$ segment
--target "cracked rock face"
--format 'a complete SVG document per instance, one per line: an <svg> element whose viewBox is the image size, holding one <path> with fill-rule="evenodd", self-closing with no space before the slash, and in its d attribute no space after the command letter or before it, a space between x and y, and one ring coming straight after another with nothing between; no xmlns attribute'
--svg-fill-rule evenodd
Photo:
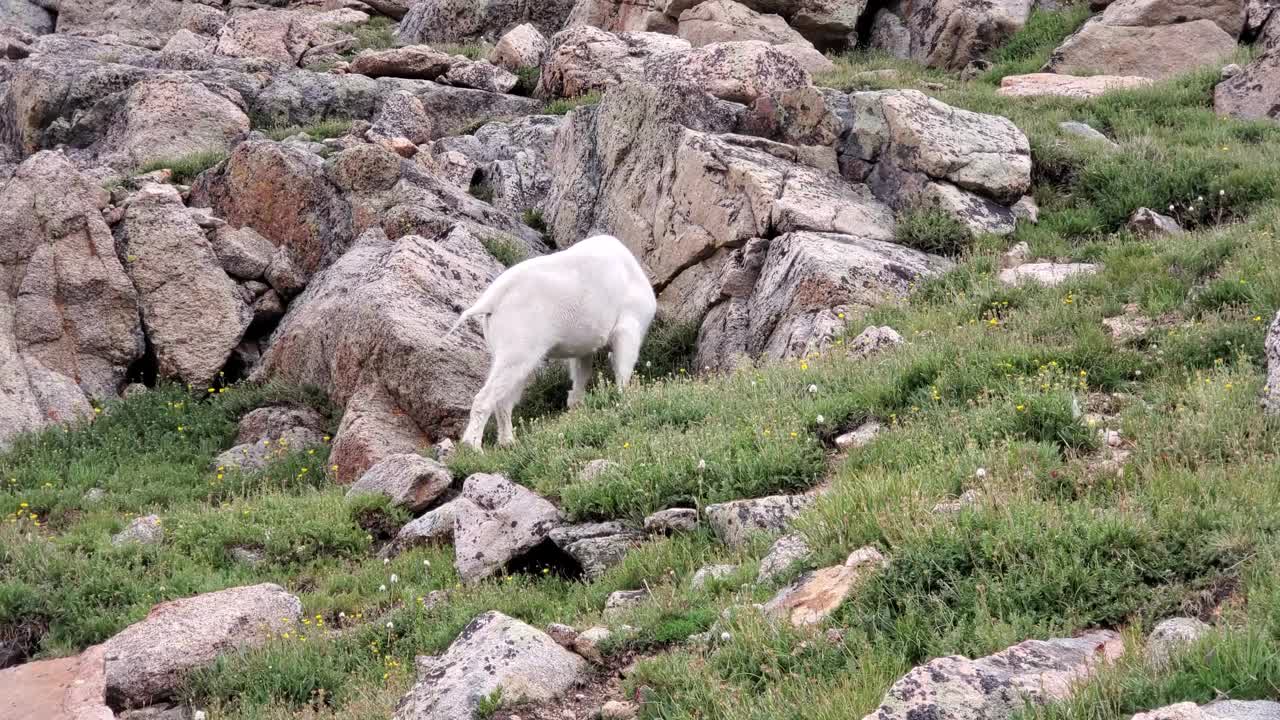
<svg viewBox="0 0 1280 720"><path fill-rule="evenodd" d="M887 693L881 706L863 720L903 720L926 717L942 720L963 720L978 717L994 720L1005 720L1026 702L1038 705L1068 698L1077 685L1123 653L1124 645L1120 635L1111 631L1094 631L1076 638L1025 641L993 655L973 660L958 656L941 657L914 669L895 683Z"/></svg>
<svg viewBox="0 0 1280 720"><path fill-rule="evenodd" d="M394 716L395 720L456 720L473 717L481 701L500 689L503 705L549 701L564 696L588 671L588 663L578 655L562 647L544 632L498 612L488 612L473 619L443 654L424 663L417 683L398 704Z"/></svg>
<svg viewBox="0 0 1280 720"><path fill-rule="evenodd" d="M754 532L778 532L785 529L790 521L813 503L812 496L795 496L781 495L706 506L704 512L708 521L719 537L727 544L735 547L744 545Z"/></svg>

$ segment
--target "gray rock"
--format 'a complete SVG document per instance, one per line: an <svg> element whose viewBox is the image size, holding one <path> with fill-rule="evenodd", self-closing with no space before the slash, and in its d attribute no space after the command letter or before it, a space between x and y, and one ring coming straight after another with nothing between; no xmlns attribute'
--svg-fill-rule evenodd
<svg viewBox="0 0 1280 720"><path fill-rule="evenodd" d="M691 532L697 529L699 522L697 509L688 508L674 508L655 512L644 519L644 527L647 532L671 534L679 532Z"/></svg>
<svg viewBox="0 0 1280 720"><path fill-rule="evenodd" d="M1191 702L1185 702L1134 715L1131 720L1277 720L1280 716L1280 703L1262 700L1256 701L1222 700L1199 706Z"/></svg>
<svg viewBox="0 0 1280 720"><path fill-rule="evenodd" d="M841 450L853 449L867 445L878 435L882 428L881 424L874 420L869 420L853 430L842 434L836 437L835 444Z"/></svg>
<svg viewBox="0 0 1280 720"><path fill-rule="evenodd" d="M976 3L965 0L936 0L930 3L907 4L909 8L904 21L910 37L910 57L929 66L959 71L991 48L1000 46L1027 22L1032 6L1032 0L998 0Z"/></svg>
<svg viewBox="0 0 1280 720"><path fill-rule="evenodd" d="M233 228L228 225L223 225L212 232L211 244L221 266L228 275L243 280L256 280L264 277L276 249L269 241L250 227Z"/></svg>
<svg viewBox="0 0 1280 720"><path fill-rule="evenodd" d="M619 522L606 522L556 528L549 533L549 537L558 547L577 561L588 579L599 577L610 567L622 561L630 550L643 540L643 535Z"/></svg>
<svg viewBox="0 0 1280 720"><path fill-rule="evenodd" d="M454 530L455 566L463 582L470 584L487 578L546 539L551 531L561 524L559 511L550 502L499 475L476 474L466 478L455 513Z"/></svg>
<svg viewBox="0 0 1280 720"><path fill-rule="evenodd" d="M1155 626L1146 641L1146 655L1155 664L1164 665L1180 651L1193 644L1213 628L1198 619L1182 617L1163 620Z"/></svg>
<svg viewBox="0 0 1280 720"><path fill-rule="evenodd" d="M106 698L111 706L141 706L171 697L191 671L211 665L221 653L258 646L301 617L301 602L278 585L261 584L219 591L167 602L154 607L146 618L129 626L105 643Z"/></svg>
<svg viewBox="0 0 1280 720"><path fill-rule="evenodd" d="M1051 287L1057 286L1071 278L1095 274L1099 269L1097 265L1084 263L1028 263L1000 271L998 278L1001 282L1010 286L1014 286L1028 282L1036 283Z"/></svg>
<svg viewBox="0 0 1280 720"><path fill-rule="evenodd" d="M1068 698L1077 686L1124 652L1124 644L1119 635L1111 631L1094 631L1072 639L1029 640L990 656L974 660L958 656L940 657L911 671L892 686L878 709L863 720L903 720L927 713L938 720L961 720L965 718L982 717L991 720L1005 720L1024 707L1024 703L1039 705Z"/></svg>
<svg viewBox="0 0 1280 720"><path fill-rule="evenodd" d="M456 517L464 507L464 503L455 500L444 504L403 526L392 543L387 546L382 553L382 557L390 557L412 548L433 544L442 544L452 542L454 534Z"/></svg>
<svg viewBox="0 0 1280 720"><path fill-rule="evenodd" d="M477 617L465 628L443 654L428 663L418 682L399 702L393 716L397 720L456 720L473 717L481 701L501 690L502 704L509 706L524 702L535 703L552 701L566 694L586 673L587 665L579 656L563 648L546 634L526 624L497 612L488 612Z"/></svg>
<svg viewBox="0 0 1280 720"><path fill-rule="evenodd" d="M1245 67L1242 72L1218 85L1215 90L1214 105L1218 113L1244 119L1280 119L1280 43L1275 43ZM1273 19L1268 26L1275 29L1280 38L1280 20Z"/></svg>
<svg viewBox="0 0 1280 720"><path fill-rule="evenodd" d="M801 535L787 535L777 539L761 562L756 580L758 584L771 584L788 572L798 563L807 559L811 553L811 549Z"/></svg>
<svg viewBox="0 0 1280 720"><path fill-rule="evenodd" d="M284 458L293 452L301 451L319 445L323 442L321 434L308 428L298 427L286 430L270 438L237 444L230 449L218 455L212 462L212 466L223 472L233 469L237 469L242 472L255 472L263 469L273 462Z"/></svg>
<svg viewBox="0 0 1280 720"><path fill-rule="evenodd" d="M790 495L780 495L753 499L741 500L707 506L704 511L708 521L719 537L727 544L735 547L744 545L753 534L759 532L773 533L785 530L789 522L812 504L812 496Z"/></svg>
<svg viewBox="0 0 1280 720"><path fill-rule="evenodd" d="M1068 75L1084 75L1098 73L1145 77L1161 80L1191 71L1206 65L1220 65L1236 51L1236 39L1211 20L1205 19L1159 25L1119 25L1108 20L1109 11L1090 21L1055 50L1045 69L1049 72Z"/></svg>
<svg viewBox="0 0 1280 720"><path fill-rule="evenodd" d="M265 559L262 552L255 549L243 547L232 547L229 552L232 558L236 561L252 567L261 564Z"/></svg>
<svg viewBox="0 0 1280 720"><path fill-rule="evenodd" d="M35 0L11 0L0 6L0 25L8 25L36 35L43 35L54 32L56 18L51 8L47 8Z"/></svg>
<svg viewBox="0 0 1280 720"><path fill-rule="evenodd" d="M956 514L968 508L975 507L978 503L980 499L980 494L974 489L965 490L957 499L940 502L935 505L932 510L935 514Z"/></svg>
<svg viewBox="0 0 1280 720"><path fill-rule="evenodd" d="M589 462L578 472L578 481L582 483L592 482L605 472L619 467L618 463L604 459L597 459Z"/></svg>
<svg viewBox="0 0 1280 720"><path fill-rule="evenodd" d="M139 545L144 546L157 545L163 542L164 532L160 518L156 515L148 515L134 519L124 530L111 537L112 545L118 547L129 545Z"/></svg>
<svg viewBox="0 0 1280 720"><path fill-rule="evenodd" d="M649 82L690 84L722 100L749 104L760 97L810 85L812 79L796 59L763 41L746 41L718 42L676 53L663 54L646 61L644 75Z"/></svg>
<svg viewBox="0 0 1280 720"><path fill-rule="evenodd" d="M527 23L518 26L503 34L490 53L488 58L490 62L513 72L525 68L539 68L550 47L546 38L534 25Z"/></svg>
<svg viewBox="0 0 1280 720"><path fill-rule="evenodd" d="M723 579L732 575L737 571L737 566L728 564L718 564L701 567L692 577L690 583L690 587L695 590L703 589L709 583Z"/></svg>
<svg viewBox="0 0 1280 720"><path fill-rule="evenodd" d="M808 626L824 622L872 573L888 564L880 552L872 547L864 547L852 553L843 565L819 569L805 574L792 584L782 590L763 607L766 616L779 620L786 620L796 627Z"/></svg>
<svg viewBox="0 0 1280 720"><path fill-rule="evenodd" d="M448 72L440 78L441 82L457 87L468 88L499 94L511 92L518 83L518 77L504 68L490 63L486 60L472 62L455 62Z"/></svg>
<svg viewBox="0 0 1280 720"><path fill-rule="evenodd" d="M610 594L607 599L602 615L607 620L613 620L621 617L648 601L650 596L649 590L616 591Z"/></svg>
<svg viewBox="0 0 1280 720"><path fill-rule="evenodd" d="M848 344L848 352L852 355L858 357L868 357L889 348L901 345L905 342L900 334L892 328L887 326L868 326Z"/></svg>
<svg viewBox="0 0 1280 720"><path fill-rule="evenodd" d="M1147 208L1139 208L1131 217L1127 224L1127 228L1136 235L1149 236L1181 235L1186 232L1175 219Z"/></svg>
<svg viewBox="0 0 1280 720"><path fill-rule="evenodd" d="M1059 129L1068 134L1106 144L1112 147L1118 147L1115 143L1103 134L1087 124L1079 122L1059 122Z"/></svg>
<svg viewBox="0 0 1280 720"><path fill-rule="evenodd" d="M575 97L604 90L613 86L644 78L648 61L691 49L687 41L659 33L637 32L614 34L590 25L574 25L554 35L542 64L537 93L541 97Z"/></svg>
<svg viewBox="0 0 1280 720"><path fill-rule="evenodd" d="M551 159L557 129L561 126L561 117L532 115L507 121L490 122L475 130L474 135L441 139L431 144L428 150L439 166L448 165L442 158L454 152L465 159L465 169L460 172L459 181L469 187L474 179L478 179L492 189L493 197L490 202L497 209L520 216L525 210L542 208L553 181Z"/></svg>
<svg viewBox="0 0 1280 720"><path fill-rule="evenodd" d="M85 497L86 502L93 503L99 503L105 498L106 492L101 488L94 487L86 492Z"/></svg>
<svg viewBox="0 0 1280 720"><path fill-rule="evenodd" d="M428 507L447 490L452 482L452 476L448 469L436 461L414 454L392 455L371 468L352 485L347 494L347 499L362 494L379 494L390 498L394 504L414 513L420 512Z"/></svg>
<svg viewBox="0 0 1280 720"><path fill-rule="evenodd" d="M325 418L317 411L309 407L288 405L274 405L256 409L243 416L238 425L236 444L260 442L265 439L278 439L290 430L301 429L309 430L319 436L327 425Z"/></svg>

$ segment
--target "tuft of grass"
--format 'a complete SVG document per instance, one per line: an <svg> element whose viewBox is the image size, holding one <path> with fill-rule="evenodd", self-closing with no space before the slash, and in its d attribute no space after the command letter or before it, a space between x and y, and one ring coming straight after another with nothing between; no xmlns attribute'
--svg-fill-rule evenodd
<svg viewBox="0 0 1280 720"><path fill-rule="evenodd" d="M477 720L486 720L494 716L502 706L503 702L503 691L500 686L491 693L481 698L474 715Z"/></svg>
<svg viewBox="0 0 1280 720"><path fill-rule="evenodd" d="M513 94L529 97L533 96L539 83L541 70L539 66L538 67L522 68L517 69L516 73L518 80L517 84L513 90Z"/></svg>
<svg viewBox="0 0 1280 720"><path fill-rule="evenodd" d="M515 239L499 236L487 236L482 239L482 244L489 253L505 267L511 267L526 259L526 251Z"/></svg>
<svg viewBox="0 0 1280 720"><path fill-rule="evenodd" d="M547 231L547 227L542 210L537 208L525 209L521 217L523 223L527 226L537 231L545 236Z"/></svg>
<svg viewBox="0 0 1280 720"><path fill-rule="evenodd" d="M353 121L346 118L329 118L306 125L294 125L268 128L263 131L273 140L278 142L303 132L315 141L322 141L326 139L341 137L350 131Z"/></svg>
<svg viewBox="0 0 1280 720"><path fill-rule="evenodd" d="M974 241L973 233L959 221L944 211L936 208L912 210L901 214L898 219L895 240L899 244L929 253L955 257L961 255L968 250Z"/></svg>
<svg viewBox="0 0 1280 720"><path fill-rule="evenodd" d="M1033 10L1026 24L1009 38L1007 42L993 53L991 59L994 65L983 80L997 84L1006 76L1036 72L1047 62L1052 52L1089 19L1091 13L1087 3L1080 3L1051 11L1038 8Z"/></svg>
<svg viewBox="0 0 1280 720"><path fill-rule="evenodd" d="M344 29L355 38L355 45L345 54L349 57L353 57L362 51L369 50L385 50L398 46L395 33L397 25L394 21L386 17L375 17L363 24Z"/></svg>
<svg viewBox="0 0 1280 720"><path fill-rule="evenodd" d="M549 102L543 107L543 112L548 115L565 115L577 108L596 105L600 102L602 95L596 92L592 92L581 96L573 98L557 99Z"/></svg>
<svg viewBox="0 0 1280 720"><path fill-rule="evenodd" d="M492 49L492 45L482 42L474 42L472 43L444 43L432 45L434 49L452 56L460 56L472 61L486 60Z"/></svg>
<svg viewBox="0 0 1280 720"><path fill-rule="evenodd" d="M469 186L468 193L477 199L487 203L491 203L494 196L494 192L492 186L485 182L477 179Z"/></svg>
<svg viewBox="0 0 1280 720"><path fill-rule="evenodd" d="M200 174L224 161L228 156L227 152L219 150L212 150L199 152L175 158L158 158L147 162L135 170L134 175L139 175L166 169L171 170L173 182L180 184L188 184Z"/></svg>

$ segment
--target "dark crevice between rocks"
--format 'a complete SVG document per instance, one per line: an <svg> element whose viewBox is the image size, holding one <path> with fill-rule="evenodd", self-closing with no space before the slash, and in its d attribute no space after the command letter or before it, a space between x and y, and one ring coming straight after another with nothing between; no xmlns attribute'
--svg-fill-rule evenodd
<svg viewBox="0 0 1280 720"><path fill-rule="evenodd" d="M562 550L553 542L548 537L525 554L514 559L508 563L505 571L509 574L524 574L538 576L553 576L564 580L575 581L583 577L583 569L577 560Z"/></svg>
<svg viewBox="0 0 1280 720"><path fill-rule="evenodd" d="M869 46L875 19L881 10L893 13L901 3L901 0L871 0L866 6L856 25L855 33L857 49L865 50L872 50Z"/></svg>
<svg viewBox="0 0 1280 720"><path fill-rule="evenodd" d="M143 354L130 365L126 372L126 384L139 383L149 388L155 387L158 377L158 358L154 347L150 339L144 334L145 349Z"/></svg>
<svg viewBox="0 0 1280 720"><path fill-rule="evenodd" d="M16 666L28 660L38 648L41 640L48 629L48 624L42 617L30 615L17 622L0 624L0 669Z"/></svg>

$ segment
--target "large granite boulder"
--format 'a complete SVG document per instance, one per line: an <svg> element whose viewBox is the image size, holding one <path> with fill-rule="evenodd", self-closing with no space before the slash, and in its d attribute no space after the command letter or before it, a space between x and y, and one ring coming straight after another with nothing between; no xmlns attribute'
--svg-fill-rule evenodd
<svg viewBox="0 0 1280 720"><path fill-rule="evenodd" d="M1244 119L1265 119L1280 120L1280 44L1264 52L1244 68L1243 72L1220 83L1215 90L1214 105L1218 113ZM1271 24L1280 27L1280 23L1273 20Z"/></svg>
<svg viewBox="0 0 1280 720"><path fill-rule="evenodd" d="M547 634L529 625L495 611L479 615L469 623L445 652L437 657L425 659L417 682L397 705L393 720L457 720L474 717L481 702L500 693L503 706L552 701L566 694L587 676L589 664L578 655L560 646Z"/></svg>
<svg viewBox="0 0 1280 720"><path fill-rule="evenodd" d="M435 43L455 43L481 39L496 40L507 31L521 24L530 23L547 36L562 29L576 0L415 0L397 27L397 36L402 44Z"/></svg>
<svg viewBox="0 0 1280 720"><path fill-rule="evenodd" d="M261 584L208 593L160 604L153 608L146 618L126 628L105 643L106 694L109 705L140 707L171 697L191 671L211 665L221 653L262 645L273 635L286 629L301 617L302 603L278 585Z"/></svg>
<svg viewBox="0 0 1280 720"><path fill-rule="evenodd" d="M144 341L139 320L137 294L117 255L114 240L101 212L109 198L99 185L79 173L61 153L45 151L25 160L0 188L0 289L0 376L0 445L22 431L92 416L89 398L104 400L117 396L130 365L144 354Z"/></svg>
<svg viewBox="0 0 1280 720"><path fill-rule="evenodd" d="M811 81L809 74L796 59L763 41L753 40L715 43L681 52L662 55L647 61L644 70L645 78L650 82L688 84L724 100L749 104L764 95L779 94L785 91L810 85Z"/></svg>
<svg viewBox="0 0 1280 720"><path fill-rule="evenodd" d="M468 328L444 338L460 308L470 304L502 269L476 236L461 227L454 227L431 238L409 235L393 241L380 229L370 230L296 299L276 332L255 376L324 388L333 402L347 410L333 448L340 481L351 482L387 455L417 451L427 432L434 439L457 434L468 419L472 398L482 383L489 359L479 332Z"/></svg>
<svg viewBox="0 0 1280 720"><path fill-rule="evenodd" d="M1207 65L1221 64L1227 61L1236 50L1236 35L1225 31L1213 20L1205 19L1169 24L1140 25L1112 23L1109 19L1111 8L1106 13L1091 20L1056 49L1045 69L1053 73L1083 75L1104 73L1146 77L1158 80L1185 73Z"/></svg>
<svg viewBox="0 0 1280 720"><path fill-rule="evenodd" d="M116 229L118 245L127 258L126 268L138 292L143 325L156 358L160 377L198 385L208 384L221 371L233 349L239 344L253 316L237 284L226 274L205 234L187 210L177 190L171 185L148 184L129 198L123 222Z"/></svg>

